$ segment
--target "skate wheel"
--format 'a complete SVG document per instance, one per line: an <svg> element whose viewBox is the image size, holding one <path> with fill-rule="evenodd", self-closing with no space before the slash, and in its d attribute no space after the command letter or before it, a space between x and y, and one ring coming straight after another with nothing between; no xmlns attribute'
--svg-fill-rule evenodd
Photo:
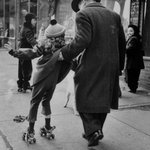
<svg viewBox="0 0 150 150"><path fill-rule="evenodd" d="M41 133L41 136L43 137L47 136L43 133Z"/></svg>
<svg viewBox="0 0 150 150"><path fill-rule="evenodd" d="M22 93L26 93L26 89L25 91L23 88Z"/></svg>
<svg viewBox="0 0 150 150"><path fill-rule="evenodd" d="M26 133L23 133L22 140L25 141L25 139Z"/></svg>
<svg viewBox="0 0 150 150"><path fill-rule="evenodd" d="M49 140L53 139L52 138L51 136L46 138Z"/></svg>
<svg viewBox="0 0 150 150"><path fill-rule="evenodd" d="M48 137L46 138L50 140L55 138L55 135L53 134Z"/></svg>
<svg viewBox="0 0 150 150"><path fill-rule="evenodd" d="M51 138L54 139L55 137L54 133L53 135L52 133Z"/></svg>
<svg viewBox="0 0 150 150"><path fill-rule="evenodd" d="M27 142L30 144L32 144L36 143L36 139L33 139Z"/></svg>
<svg viewBox="0 0 150 150"><path fill-rule="evenodd" d="M33 143L36 143L36 139L33 139Z"/></svg>
<svg viewBox="0 0 150 150"><path fill-rule="evenodd" d="M22 89L20 88L19 87L18 92L22 92Z"/></svg>

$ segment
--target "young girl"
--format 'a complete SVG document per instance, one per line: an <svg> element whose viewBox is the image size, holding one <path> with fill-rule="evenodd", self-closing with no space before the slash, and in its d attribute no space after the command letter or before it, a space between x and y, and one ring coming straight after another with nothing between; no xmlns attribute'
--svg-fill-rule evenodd
<svg viewBox="0 0 150 150"><path fill-rule="evenodd" d="M57 83L59 83L66 76L70 69L71 64L70 62L62 61L57 61L59 56L60 50L60 48L64 46L65 44L65 28L61 25L56 22L56 20L52 20L50 25L49 25L45 31L45 35L46 39L38 43L40 44L34 49L19 49L19 51L14 51L12 50L10 45L9 44L5 45L6 48L11 49L9 52L13 56L18 58L31 59L41 56L37 63L36 71L33 78L33 83L32 98L31 98L29 114L27 118L29 122L29 126L23 136L23 140L25 140L30 143L35 143L35 139L34 135L35 133L34 128L35 122L37 119L37 113L40 102L42 102L42 113L45 117L45 123L44 127L41 128L41 135L43 134L48 138L54 138L54 136L51 131L55 128L50 125L51 119L51 112L50 101L52 97Z"/></svg>
<svg viewBox="0 0 150 150"><path fill-rule="evenodd" d="M30 48L34 47L37 43L35 37L36 18L34 14L30 13L27 13L25 16L25 22L22 27L20 33L20 40L19 47L22 48ZM17 82L18 88L18 92L22 92L25 93L27 89L31 90L30 82L29 82L31 78L32 74L32 63L31 59L26 60L22 59L19 59L18 66L18 78Z"/></svg>
<svg viewBox="0 0 150 150"><path fill-rule="evenodd" d="M138 87L138 82L140 74L141 69L144 69L143 54L141 42L141 37L139 33L138 27L134 25L129 25L128 27L127 34L128 38L127 36L126 49L126 54L127 58L126 67L126 75L127 83L131 93L136 93L136 91Z"/></svg>

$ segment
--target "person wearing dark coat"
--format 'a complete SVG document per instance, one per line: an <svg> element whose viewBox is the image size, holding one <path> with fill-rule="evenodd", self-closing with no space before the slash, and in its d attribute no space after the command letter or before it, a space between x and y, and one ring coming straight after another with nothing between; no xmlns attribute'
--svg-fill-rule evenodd
<svg viewBox="0 0 150 150"><path fill-rule="evenodd" d="M80 54L81 54L80 60L76 69L74 78L75 86L75 94L77 109L80 115L81 119L83 123L84 131L83 137L88 141L88 146L93 146L98 145L98 141L103 138L103 126L107 115L110 111L110 109L118 109L118 102L119 74L121 69L122 71L124 67L125 49L125 37L122 25L120 16L104 7L100 2L100 0L73 0L71 4L72 8L76 12L75 24L76 22L76 30L74 39L68 44L62 48L59 57L58 61L65 60L69 61L75 58Z"/></svg>
<svg viewBox="0 0 150 150"><path fill-rule="evenodd" d="M126 67L126 79L128 86L130 89L130 91L128 92L136 93L136 91L138 87L138 83L141 69L144 69L143 54L145 53L142 51L141 36L139 35L139 31L137 26L132 24L128 26L128 30L127 32L128 38L126 44L126 54L127 58Z"/></svg>
<svg viewBox="0 0 150 150"><path fill-rule="evenodd" d="M27 13L25 17L25 23L24 23L22 28L20 32L20 39L19 48L32 48L37 44L35 36L36 19L35 15L31 13ZM30 81L32 74L32 61L30 60L19 59L18 68L18 82L17 80L18 88L18 92L26 92L27 89L31 89L29 81Z"/></svg>

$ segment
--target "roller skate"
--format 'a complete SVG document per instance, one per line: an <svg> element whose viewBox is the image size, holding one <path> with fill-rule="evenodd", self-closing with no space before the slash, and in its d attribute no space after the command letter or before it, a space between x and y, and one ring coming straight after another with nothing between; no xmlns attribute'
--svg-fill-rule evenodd
<svg viewBox="0 0 150 150"><path fill-rule="evenodd" d="M29 83L25 83L23 86L22 91L24 93L26 93L27 89L28 90L32 91L32 88Z"/></svg>
<svg viewBox="0 0 150 150"><path fill-rule="evenodd" d="M49 130L48 130L44 127L43 126L40 130L40 135L43 137L45 137L50 140L55 138L55 135L51 132L57 127L53 126L52 127L51 126Z"/></svg>
<svg viewBox="0 0 150 150"><path fill-rule="evenodd" d="M28 88L23 88L21 92L24 93L26 93L28 89L29 90L32 91L32 87L26 87Z"/></svg>
<svg viewBox="0 0 150 150"><path fill-rule="evenodd" d="M27 131L23 133L22 140L28 143L28 144L32 144L36 143L36 141L35 136L34 138L35 132L34 131L32 132L28 130L30 129L27 129Z"/></svg>
<svg viewBox="0 0 150 150"><path fill-rule="evenodd" d="M17 115L19 116L14 116L16 117L12 120L18 123L23 122L28 119L27 118L26 116Z"/></svg>
<svg viewBox="0 0 150 150"><path fill-rule="evenodd" d="M20 86L18 89L18 92L22 92L23 90Z"/></svg>

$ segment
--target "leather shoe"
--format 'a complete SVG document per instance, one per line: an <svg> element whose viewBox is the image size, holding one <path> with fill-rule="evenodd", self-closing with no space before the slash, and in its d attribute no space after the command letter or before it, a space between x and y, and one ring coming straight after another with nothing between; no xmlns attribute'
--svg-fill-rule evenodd
<svg viewBox="0 0 150 150"><path fill-rule="evenodd" d="M101 130L99 130L95 132L90 136L89 137L87 140L88 140L88 146L91 147L89 146L94 146L98 145L100 139L101 140L104 136Z"/></svg>
<svg viewBox="0 0 150 150"><path fill-rule="evenodd" d="M128 92L132 93L136 93L136 90L131 90Z"/></svg>
<svg viewBox="0 0 150 150"><path fill-rule="evenodd" d="M88 140L88 138L85 133L82 133L82 137L87 140Z"/></svg>

